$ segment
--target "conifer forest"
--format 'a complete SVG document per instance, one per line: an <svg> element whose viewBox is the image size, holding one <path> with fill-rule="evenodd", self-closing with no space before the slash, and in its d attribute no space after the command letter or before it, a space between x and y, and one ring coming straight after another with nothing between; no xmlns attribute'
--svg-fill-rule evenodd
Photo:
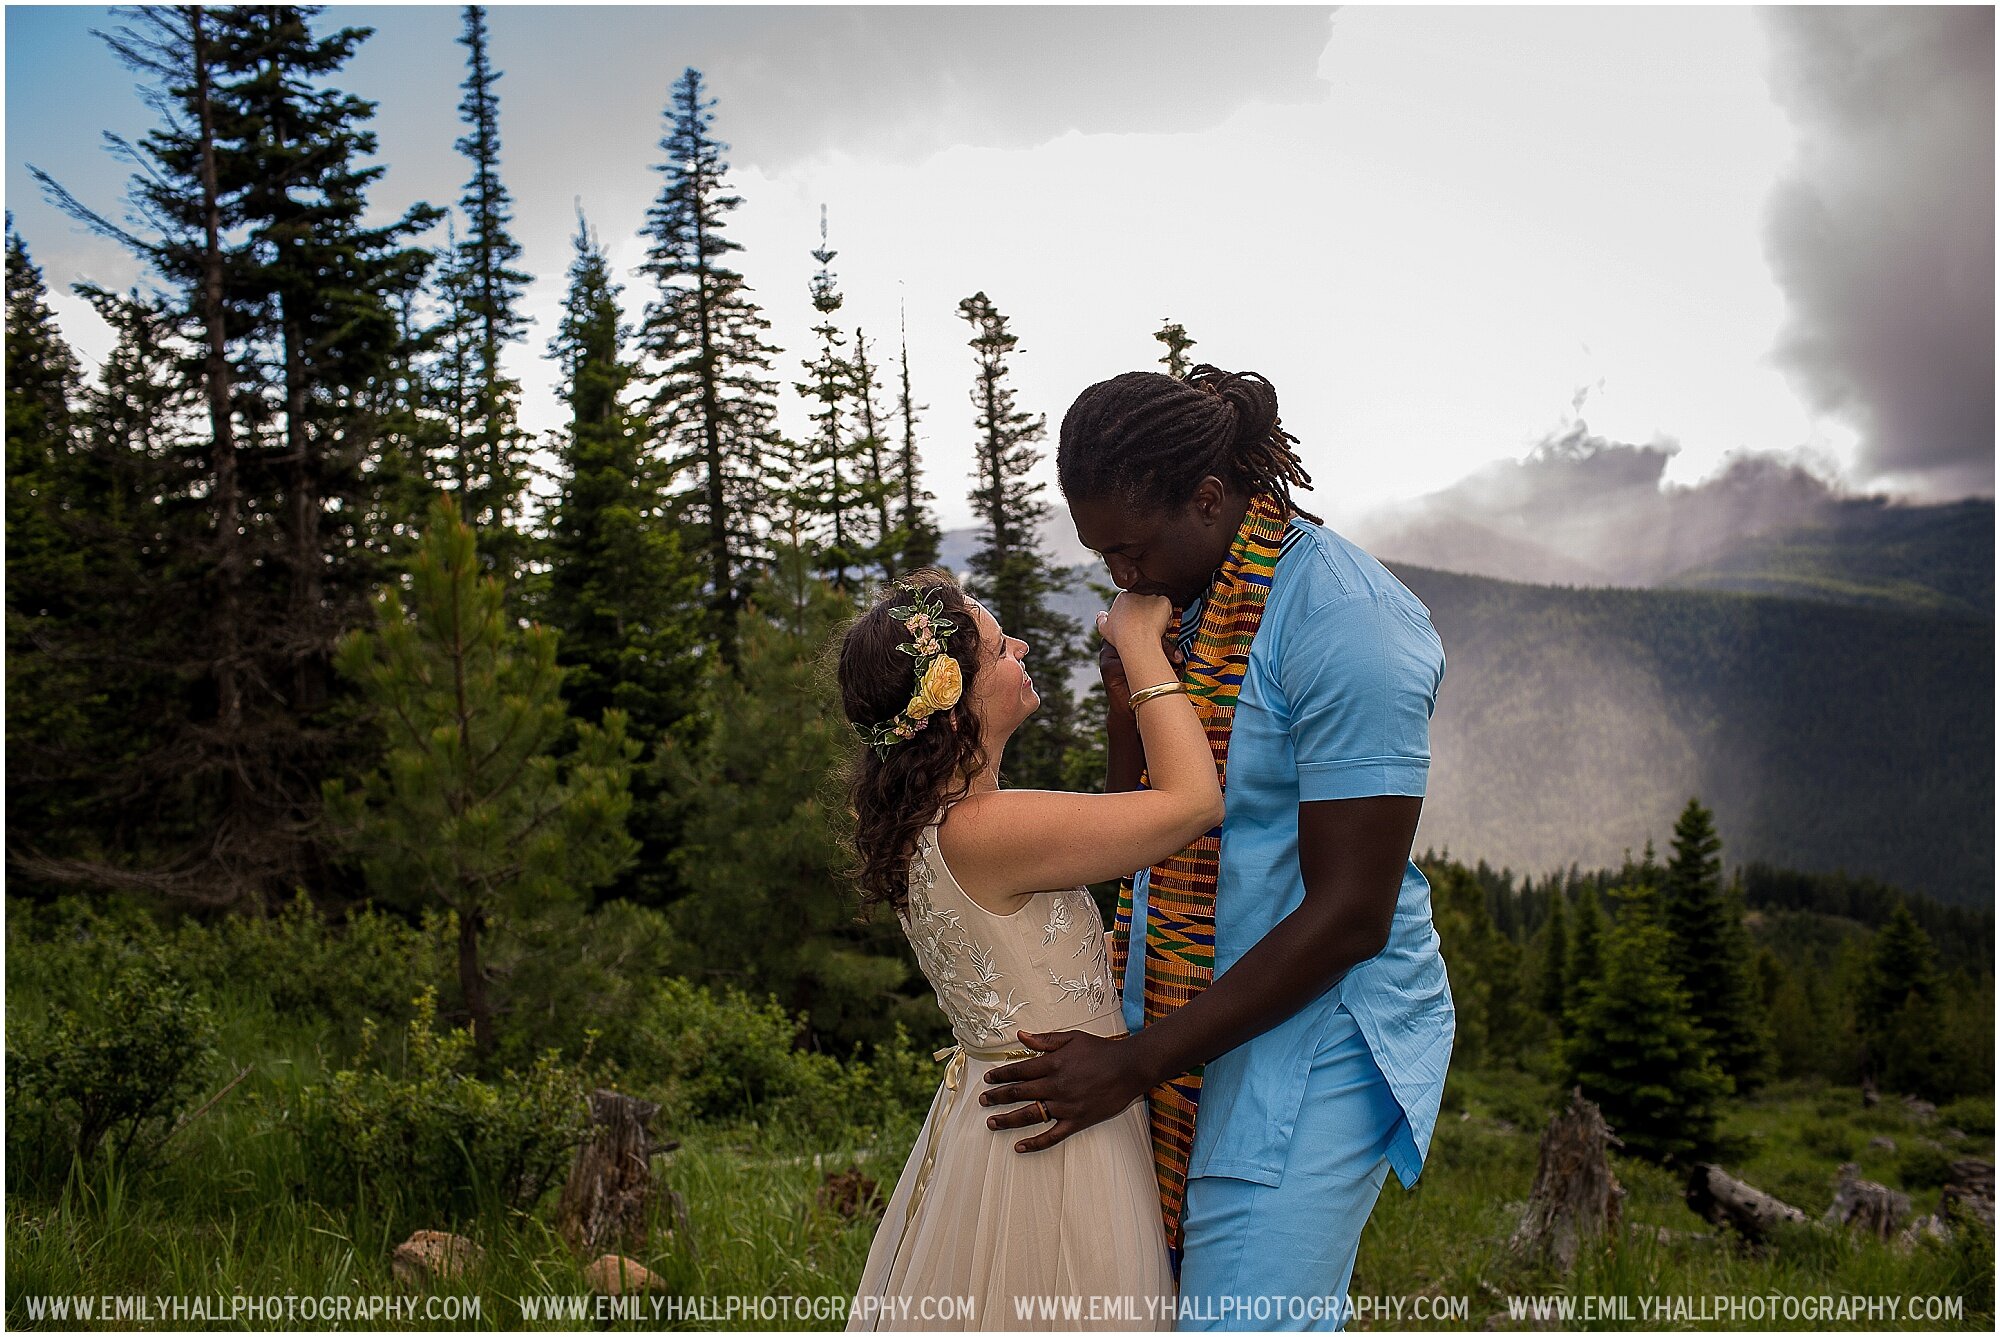
<svg viewBox="0 0 2000 1337"><path fill-rule="evenodd" d="M26 1307L32 1297L120 1293L404 1293L403 1242L425 1229L473 1240L477 1261L428 1284L484 1302L475 1319L301 1326L590 1327L530 1313L521 1297L589 1294L599 1254L630 1257L667 1293L850 1296L885 1199L936 1090L947 1025L892 915L856 915L842 770L860 744L840 712L829 650L883 580L966 553L955 575L1035 652L1042 681L1086 684L1098 650L1074 595L1110 593L1104 572L1062 566L1044 536L1062 500L1039 476L1062 405L1026 402L1006 291L964 292L960 382L914 384L906 338L844 318L837 214L799 220L810 288L778 291L734 233L728 96L693 68L663 78L656 192L642 219L578 212L559 320L533 337L501 139L505 89L479 5L434 68L459 74L461 195L382 218L373 104L342 90L343 69L370 35L333 8L159 6L124 12L104 36L158 117L130 142L127 200L89 198L54 164L35 178L72 221L127 248L145 274L130 290L77 289L116 338L95 370L64 339L32 240L6 233L6 1314L12 1327L107 1327ZM1420 1188L1388 1188L1363 1240L1354 1292L1469 1296L1455 1327L1512 1326L1503 1296L1702 1293L1956 1296L1956 1313L1860 1326L1992 1326L1993 922L1991 903L1951 902L1854 867L1783 867L1727 848L1735 793L1675 794L1679 821L1614 867L1492 868L1476 848L1419 848L1458 1013L1445 1110ZM1560 1269L1509 1246L1536 1176L1538 1138L1575 1091L1601 1109L1626 1197L1619 1232ZM655 1151L645 1217L616 1244L575 1243L569 1192L598 1091L646 1101ZM1104 694L1054 689L1008 747L1009 785L1101 788ZM1695 1167L1712 1166L1803 1211L1808 1223L1755 1242L1689 1208ZM566 420L551 434L521 425L520 357L555 366ZM1829 1222L1857 1178L1902 1204L1879 1230ZM928 473L924 445L947 435L975 446L974 477ZM638 1320L618 1327L839 1327L825 1318ZM1164 319L1158 368L1184 374L1201 331ZM769 314L777 303L812 312L810 346L777 347ZM977 526L954 548L937 498L967 499ZM606 236L642 236L643 261L622 272Z"/></svg>

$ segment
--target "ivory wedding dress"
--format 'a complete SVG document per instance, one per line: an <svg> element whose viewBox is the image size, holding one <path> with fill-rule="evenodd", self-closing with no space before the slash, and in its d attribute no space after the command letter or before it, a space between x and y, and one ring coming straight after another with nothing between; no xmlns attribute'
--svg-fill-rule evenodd
<svg viewBox="0 0 2000 1337"><path fill-rule="evenodd" d="M1144 1099L1136 1099L1116 1116L1040 1152L1017 1153L1014 1144L1048 1126L990 1130L985 1119L1008 1107L978 1104L987 1070L1026 1055L1016 1033L1079 1030L1106 1037L1126 1034L1098 910L1085 888L1035 893L1014 913L1002 917L979 906L960 888L938 849L936 822L923 831L912 859L907 909L898 917L958 1041L938 1056L948 1062L943 1079L870 1248L848 1329L1164 1330L1172 1327L1174 1288L1166 1251Z"/></svg>

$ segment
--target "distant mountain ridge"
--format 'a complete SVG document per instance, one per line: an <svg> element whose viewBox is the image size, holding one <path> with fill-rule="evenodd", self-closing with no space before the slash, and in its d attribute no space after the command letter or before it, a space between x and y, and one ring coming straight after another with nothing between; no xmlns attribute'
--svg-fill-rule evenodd
<svg viewBox="0 0 2000 1337"><path fill-rule="evenodd" d="M1837 602L1906 607L1991 619L1994 613L1994 502L1978 498L1940 506L1890 506L1871 498L1838 502L1820 522L1756 536L1713 560L1675 575L1668 583L1677 587L1775 594Z"/></svg>
<svg viewBox="0 0 2000 1337"><path fill-rule="evenodd" d="M1525 460L1497 462L1443 490L1358 517L1342 531L1383 560L1533 584L1633 588L1704 588L1951 613L1993 617L1994 503L1989 497L1928 506L1846 494L1785 460L1749 456L1693 488L1666 486L1659 477L1672 451L1569 438L1547 444Z"/></svg>
<svg viewBox="0 0 2000 1337"><path fill-rule="evenodd" d="M1434 721L1430 791L1417 843L1524 871L1615 865L1650 838L1664 851L1680 806L1697 793L1715 812L1731 866L1757 861L1814 872L1849 872L1961 904L1991 904L1994 881L1992 502L1975 500L1946 507L1852 506L1832 525L1770 535L1685 576L1688 585L1784 586L1786 594L1713 588L1569 588L1505 581L1392 560L1387 564L1430 609L1447 653L1447 676ZM1085 568L1059 604L1083 625L1103 602L1086 584L1104 573ZM976 530L946 534L941 561L961 573L977 541ZM1095 670L1081 669L1072 685L1087 685Z"/></svg>
<svg viewBox="0 0 2000 1337"><path fill-rule="evenodd" d="M1433 723L1431 783L1419 841L1528 871L1615 864L1650 838L1665 851L1678 809L1694 794L1715 810L1727 861L1862 875L1959 904L1990 904L1994 886L1994 625L1990 618L1694 590L1573 590L1511 583L1393 563L1392 570L1428 606L1446 650L1448 672Z"/></svg>

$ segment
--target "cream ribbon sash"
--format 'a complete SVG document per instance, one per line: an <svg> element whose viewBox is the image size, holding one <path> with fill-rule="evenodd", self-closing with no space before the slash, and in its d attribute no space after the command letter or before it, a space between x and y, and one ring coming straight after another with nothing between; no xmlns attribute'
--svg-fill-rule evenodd
<svg viewBox="0 0 2000 1337"><path fill-rule="evenodd" d="M1037 1052L1026 1048L990 1049L972 1048L956 1043L934 1052L934 1062L949 1060L944 1075L945 1101L932 1123L924 1157L914 1184L906 1215L904 1234L906 1239L934 1168L940 1130L951 1117L960 1093L968 1057L995 1063L1035 1057Z"/></svg>

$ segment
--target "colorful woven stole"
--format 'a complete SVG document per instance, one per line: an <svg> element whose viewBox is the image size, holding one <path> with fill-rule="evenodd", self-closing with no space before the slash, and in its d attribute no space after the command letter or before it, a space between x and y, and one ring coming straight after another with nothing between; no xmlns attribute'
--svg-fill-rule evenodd
<svg viewBox="0 0 2000 1337"><path fill-rule="evenodd" d="M1176 633L1186 657L1181 672L1208 738L1220 782L1226 786L1226 764L1233 713L1287 527L1287 515L1273 496L1255 494L1237 535L1204 600L1191 639L1185 626ZM1149 1025L1187 1003L1211 983L1214 961L1214 910L1221 826L1151 869L1144 941L1144 1020ZM1171 1263L1178 1276L1181 1254L1181 1217L1202 1077L1200 1068L1153 1089L1149 1097L1154 1156ZM1122 991L1131 930L1134 886L1129 878L1120 883L1113 934L1112 969Z"/></svg>

